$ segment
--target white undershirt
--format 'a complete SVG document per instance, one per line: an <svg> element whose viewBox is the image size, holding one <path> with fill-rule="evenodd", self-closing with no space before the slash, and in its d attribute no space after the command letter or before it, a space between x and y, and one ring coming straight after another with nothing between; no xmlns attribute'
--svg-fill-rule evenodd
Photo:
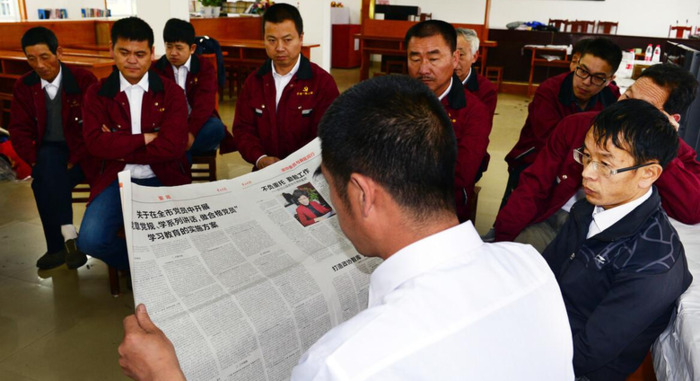
<svg viewBox="0 0 700 381"><path fill-rule="evenodd" d="M41 78L41 86L46 92L51 100L53 100L57 94L62 78L62 69L59 65L59 73L51 83Z"/></svg>
<svg viewBox="0 0 700 381"><path fill-rule="evenodd" d="M137 84L131 85L119 72L120 84L120 90L126 94L129 104L131 119L131 131L133 135L141 134L141 118L142 102L144 93L148 91L149 87L149 73L147 72ZM137 179L142 179L155 177L154 173L149 165L130 164L126 164L125 169L131 171L131 177Z"/></svg>
<svg viewBox="0 0 700 381"><path fill-rule="evenodd" d="M186 80L189 72L191 68L191 56L189 57L185 64L181 65L179 68L173 65L171 65L174 73L175 81L183 90L186 95ZM187 104L188 108L188 115L191 114L191 107L188 100Z"/></svg>
<svg viewBox="0 0 700 381"><path fill-rule="evenodd" d="M602 232L620 220L640 205L650 197L652 193L652 189L651 188L642 196L634 200L624 204L607 210L599 206L596 205L592 213L593 219L589 226L589 230L587 235L587 239Z"/></svg>
<svg viewBox="0 0 700 381"><path fill-rule="evenodd" d="M276 108L279 103L282 94L284 89L289 83L298 70L300 65L300 61L301 55L299 55L296 63L292 70L286 74L282 75L276 72L274 62L271 62L272 68L272 72L275 83L276 97Z"/></svg>

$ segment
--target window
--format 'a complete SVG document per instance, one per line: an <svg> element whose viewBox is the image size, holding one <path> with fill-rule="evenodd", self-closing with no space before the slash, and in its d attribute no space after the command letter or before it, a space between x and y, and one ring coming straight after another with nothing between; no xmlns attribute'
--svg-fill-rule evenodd
<svg viewBox="0 0 700 381"><path fill-rule="evenodd" d="M131 16L136 14L135 9L134 0L106 0L107 7L111 12L111 17Z"/></svg>
<svg viewBox="0 0 700 381"><path fill-rule="evenodd" d="M0 21L18 21L19 17L17 5L17 0L0 0Z"/></svg>

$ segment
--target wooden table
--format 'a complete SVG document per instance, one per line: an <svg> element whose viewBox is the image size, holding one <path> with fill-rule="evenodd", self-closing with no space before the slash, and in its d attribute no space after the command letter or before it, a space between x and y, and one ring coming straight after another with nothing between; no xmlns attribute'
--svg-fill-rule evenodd
<svg viewBox="0 0 700 381"><path fill-rule="evenodd" d="M570 58L566 48L554 47L550 47L546 46L525 46L524 49L531 52L530 69L528 84L528 96L531 96L532 92L534 70L536 66L549 67L563 67L568 68L570 64ZM559 57L559 58L553 60L542 57L542 55L551 55Z"/></svg>
<svg viewBox="0 0 700 381"><path fill-rule="evenodd" d="M364 80L369 78L370 59L370 55L374 54L406 57L406 48L403 37L381 36L358 34L354 36L360 39L360 53L361 57L360 74L360 80ZM498 45L496 41L485 40L480 42L480 55L481 59L480 72L482 76L486 66L488 52L488 48L496 47Z"/></svg>
<svg viewBox="0 0 700 381"><path fill-rule="evenodd" d="M85 57L106 58L111 59L111 51L107 50L100 50L81 48L63 48L63 56Z"/></svg>

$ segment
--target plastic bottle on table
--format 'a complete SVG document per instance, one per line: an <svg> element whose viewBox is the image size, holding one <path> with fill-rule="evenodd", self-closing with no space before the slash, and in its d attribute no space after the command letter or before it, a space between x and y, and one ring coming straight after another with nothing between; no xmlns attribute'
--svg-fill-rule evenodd
<svg viewBox="0 0 700 381"><path fill-rule="evenodd" d="M650 61L652 60L653 52L653 48L652 44L649 44L646 49L644 61Z"/></svg>
<svg viewBox="0 0 700 381"><path fill-rule="evenodd" d="M652 62L657 63L661 62L660 61L660 57L661 51L660 45L656 45L655 49L654 49L652 58Z"/></svg>

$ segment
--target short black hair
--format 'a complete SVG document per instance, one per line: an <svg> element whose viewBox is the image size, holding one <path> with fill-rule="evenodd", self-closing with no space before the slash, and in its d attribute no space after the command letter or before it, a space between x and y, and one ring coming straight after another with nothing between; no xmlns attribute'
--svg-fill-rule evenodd
<svg viewBox="0 0 700 381"><path fill-rule="evenodd" d="M372 179L384 187L397 203L408 210L416 221L424 221L442 211L455 212L454 183L457 149L455 135L449 118L444 108L431 90L421 82L406 76L382 76L361 82L340 95L327 110L319 125L319 136L321 140L323 166L333 179L337 192L344 203L348 204L347 187L352 173L362 174Z"/></svg>
<svg viewBox="0 0 700 381"><path fill-rule="evenodd" d="M604 60L611 66L613 75L617 71L622 59L622 51L620 47L608 38L602 37L591 39L583 49L581 55L582 59L586 54L589 54Z"/></svg>
<svg viewBox="0 0 700 381"><path fill-rule="evenodd" d="M298 204L298 199L303 196L309 197L309 193L306 191L299 189L297 189L293 191L292 196L294 203Z"/></svg>
<svg viewBox="0 0 700 381"><path fill-rule="evenodd" d="M137 17L133 16L132 17L124 18L116 21L113 25L111 31L111 39L113 46L114 46L119 38L121 38L132 41L148 41L149 49L153 47L154 41L154 34L152 28L143 20Z"/></svg>
<svg viewBox="0 0 700 381"><path fill-rule="evenodd" d="M572 48L572 55L577 53L582 54L592 40L591 38L583 38L574 44Z"/></svg>
<svg viewBox="0 0 700 381"><path fill-rule="evenodd" d="M677 155L679 147L679 139L678 134L666 115L646 101L634 99L627 99L608 106L595 119L593 125L593 134L597 144L603 147L609 139L613 145L630 153L635 160L636 165L657 161L663 168Z"/></svg>
<svg viewBox="0 0 700 381"><path fill-rule="evenodd" d="M427 21L420 22L412 26L406 33L404 42L406 47L408 47L409 40L414 37L419 38L424 38L437 35L441 35L450 48L451 53L452 52L456 51L457 41L457 34L455 28L449 23L439 20L425 20Z"/></svg>
<svg viewBox="0 0 700 381"><path fill-rule="evenodd" d="M163 39L165 43L174 43L181 42L186 43L189 47L195 43L195 29L191 23L177 18L171 18L165 24L163 32Z"/></svg>
<svg viewBox="0 0 700 381"><path fill-rule="evenodd" d="M287 20L292 20L294 23L299 36L303 34L303 21L298 9L290 4L278 3L269 7L264 13L262 19L263 37L264 35L265 22L268 22L276 24L281 23Z"/></svg>
<svg viewBox="0 0 700 381"><path fill-rule="evenodd" d="M55 34L50 30L44 27L38 26L40 27L34 27L30 29L25 32L21 39L21 43L23 51L25 51L26 47L35 45L40 44L46 44L51 52L56 56L58 45L58 40Z"/></svg>
<svg viewBox="0 0 700 381"><path fill-rule="evenodd" d="M663 106L664 110L670 114L683 114L694 100L698 89L698 81L689 71L669 63L664 63L651 66L643 71L638 79L646 77L650 79L656 84L668 90L669 94L668 98Z"/></svg>

